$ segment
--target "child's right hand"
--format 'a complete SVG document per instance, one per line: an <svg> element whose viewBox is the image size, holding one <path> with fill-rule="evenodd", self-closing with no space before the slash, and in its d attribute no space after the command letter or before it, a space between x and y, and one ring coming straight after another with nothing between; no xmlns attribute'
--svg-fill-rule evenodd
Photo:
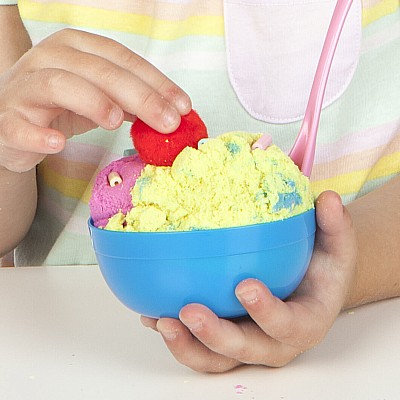
<svg viewBox="0 0 400 400"><path fill-rule="evenodd" d="M53 34L26 53L11 69L0 77L0 167L16 172L23 172L32 169L48 154L56 153L62 150L66 140L73 135L82 133L99 126L111 130L118 128L125 119L131 121L137 116L158 131L166 133L174 131L180 123L180 115L184 115L191 110L191 102L187 94L151 64L125 47L110 39L77 30L66 29Z"/></svg>

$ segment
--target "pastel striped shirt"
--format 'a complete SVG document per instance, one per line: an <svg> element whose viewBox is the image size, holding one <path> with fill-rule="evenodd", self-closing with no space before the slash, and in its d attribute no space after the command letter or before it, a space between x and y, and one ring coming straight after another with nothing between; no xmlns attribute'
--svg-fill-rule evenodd
<svg viewBox="0 0 400 400"><path fill-rule="evenodd" d="M285 114L274 124L267 118L257 117L245 103L246 91L235 86L235 71L229 71L230 65L240 64L240 59L232 60L228 45L236 36L228 21L243 3L255 8L249 12L257 15L256 7L274 6L272 13L287 12L293 1L283 0L249 0L245 1L199 0L115 0L67 0L59 1L37 0L19 0L21 14L34 43L63 27L71 27L101 34L115 39L151 61L191 96L194 107L206 122L211 136L224 132L239 129L251 132L269 132L277 145L286 151L290 149L301 124L300 118L284 121ZM362 5L362 36L357 55L357 66L344 90L324 108L319 127L315 163L311 179L315 195L326 189L336 190L346 204L381 185L400 172L400 0L363 0ZM124 149L132 147L129 136L129 124L124 124L117 132L108 132L98 129L70 139L63 153L47 157L38 167L39 203L36 218L28 235L15 252L15 265L67 265L96 263L87 229L88 203L94 178L97 172L112 160L121 157ZM289 18L280 25L274 25L274 41L269 48L279 48L276 42L300 22ZM275 95L273 89L265 94L265 101L277 106L276 114L286 112L270 97ZM249 43L249 51L269 49L268 41L261 46L257 43ZM272 73L281 73L284 78L287 65L283 62ZM288 109L296 105L297 99L294 93L294 99L288 99ZM319 2L298 2L304 8Z"/></svg>

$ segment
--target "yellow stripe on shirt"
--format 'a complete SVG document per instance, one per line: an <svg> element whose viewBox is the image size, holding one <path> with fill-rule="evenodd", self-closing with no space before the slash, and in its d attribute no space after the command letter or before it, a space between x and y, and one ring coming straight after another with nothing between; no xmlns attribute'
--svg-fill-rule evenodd
<svg viewBox="0 0 400 400"><path fill-rule="evenodd" d="M342 195L346 195L360 192L363 186L368 182L377 179L383 178L400 173L400 151L380 158L379 160L372 169L365 169L345 174L338 175L331 178L312 182L312 189L315 195L317 195L323 191L330 189L335 191Z"/></svg>
<svg viewBox="0 0 400 400"><path fill-rule="evenodd" d="M76 199L80 199L85 192L88 185L88 181L80 179L66 177L57 173L52 169L47 166L46 159L39 165L40 175L44 181L46 186L62 194L67 197Z"/></svg>
<svg viewBox="0 0 400 400"><path fill-rule="evenodd" d="M368 176L368 180L376 179L391 175L400 173L400 151L395 153L381 157L377 162L370 172Z"/></svg>
<svg viewBox="0 0 400 400"><path fill-rule="evenodd" d="M224 34L223 15L208 14L184 17L184 12L181 20L157 18L147 15L146 8L144 14L128 12L124 10L112 10L108 8L95 8L88 5L67 4L56 2L47 2L27 0L19 0L20 15L25 19L36 21L59 23L74 26L87 27L125 32L147 36L154 39L165 40L171 40L188 35L205 35L220 36ZM400 0L387 0L371 1L363 0L363 27L397 10L400 5ZM215 4L211 10L209 5L201 7L196 3L197 7L206 13L210 9L214 14L218 8ZM162 7L161 15L165 14Z"/></svg>
<svg viewBox="0 0 400 400"><path fill-rule="evenodd" d="M94 8L114 11L116 10L124 13L146 15L165 20L176 20L183 19L191 15L214 15L223 16L223 0L185 0L181 1L155 0L69 0L25 0L25 4L33 3L56 4L65 4L83 6ZM376 2L381 0L372 0Z"/></svg>
<svg viewBox="0 0 400 400"><path fill-rule="evenodd" d="M400 0L382 0L373 5L369 7L366 6L367 1L363 0L363 10L362 19L363 27L385 16L395 12L399 8L400 4Z"/></svg>
<svg viewBox="0 0 400 400"><path fill-rule="evenodd" d="M20 0L20 9L22 18L36 21L65 24L74 26L85 27L131 33L145 36L159 40L173 40L184 36L191 35L223 36L224 32L223 16L209 15L190 16L184 19L178 21L157 19L147 15L135 14L83 6L54 3L37 3L27 0Z"/></svg>

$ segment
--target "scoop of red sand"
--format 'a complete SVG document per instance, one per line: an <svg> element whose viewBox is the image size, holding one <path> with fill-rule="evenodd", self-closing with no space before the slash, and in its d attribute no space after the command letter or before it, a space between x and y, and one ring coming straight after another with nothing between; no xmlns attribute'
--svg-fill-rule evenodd
<svg viewBox="0 0 400 400"><path fill-rule="evenodd" d="M181 117L181 122L177 130L169 134L165 134L158 132L139 119L132 124L131 131L131 135L133 142L135 148L144 162L150 164L158 166L171 166L176 157L185 147L189 146L197 149L199 140L208 137L206 126L197 113L193 109L186 115Z"/></svg>

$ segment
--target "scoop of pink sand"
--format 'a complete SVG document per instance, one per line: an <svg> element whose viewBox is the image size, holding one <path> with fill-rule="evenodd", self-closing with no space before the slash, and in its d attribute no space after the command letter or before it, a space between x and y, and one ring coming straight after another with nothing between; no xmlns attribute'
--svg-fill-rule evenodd
<svg viewBox="0 0 400 400"><path fill-rule="evenodd" d="M93 188L91 197L89 202L90 212L93 222L96 227L105 227L109 218L120 211L126 214L132 207L132 198L130 192L145 165L137 153L112 162L97 174ZM110 185L108 177L111 172L117 172L122 179L122 182L114 186Z"/></svg>

